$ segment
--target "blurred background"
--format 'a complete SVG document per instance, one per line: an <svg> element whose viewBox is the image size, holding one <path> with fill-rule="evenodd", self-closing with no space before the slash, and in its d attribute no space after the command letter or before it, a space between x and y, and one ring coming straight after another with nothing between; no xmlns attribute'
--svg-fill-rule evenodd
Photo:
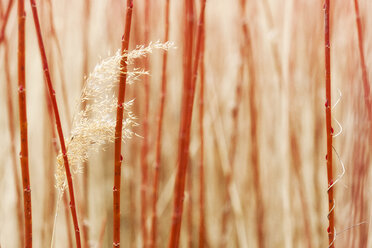
<svg viewBox="0 0 372 248"><path fill-rule="evenodd" d="M205 226L207 247L328 247L327 229L328 225L325 112L324 23L323 1L290 0L234 1L208 0L206 7L204 61L201 65L204 71L204 114ZM334 138L334 177L342 173L342 161L347 172L335 186L336 247L370 247L371 189L370 175L372 131L366 102L354 1L331 1L331 66L333 103L340 99L332 114L342 127L342 133ZM65 136L69 139L72 119L77 110L84 80L100 61L119 50L124 29L126 0L94 0L64 1L38 0L37 4L43 36ZM58 197L54 176L57 155L53 145L60 146L52 134L55 127L49 119L45 85L30 4L26 0L26 64L27 110L29 134L29 165L32 195L33 247L50 247L54 231L54 247L70 247L70 239L74 245L73 228L69 210ZM136 60L130 68L143 68L151 74L127 87L126 100L135 99L133 109L140 125L133 130L141 137L135 136L123 144L121 231L121 247L144 247L144 240L141 207L145 209L145 229L149 233L156 147L157 119L161 94L163 51L155 51L145 59ZM19 159L19 124L17 86L17 1L0 0L1 26L4 22L7 5L12 2L4 39L0 44L0 247L21 247L20 228L17 213L23 209L23 200L17 196L16 182L21 183ZM185 7L183 1L169 0L169 38L177 48L169 50L166 74L167 88L163 121L158 207L158 247L166 247L169 240L178 152L182 94L185 29ZM109 143L98 152L92 152L80 175L74 177L75 193L83 247L112 247L112 191L114 174L113 145ZM180 247L199 247L200 187L199 76L194 104ZM164 42L166 0L158 1L134 0L130 49L156 41ZM372 78L372 14L372 1L359 0L362 40L368 80ZM194 33L200 12L200 1L192 1L194 10ZM141 196L141 188L146 192L146 203ZM341 130L333 120L335 134ZM55 219L57 203L61 206ZM147 132L143 124L147 119ZM144 141L148 148L143 151Z"/></svg>

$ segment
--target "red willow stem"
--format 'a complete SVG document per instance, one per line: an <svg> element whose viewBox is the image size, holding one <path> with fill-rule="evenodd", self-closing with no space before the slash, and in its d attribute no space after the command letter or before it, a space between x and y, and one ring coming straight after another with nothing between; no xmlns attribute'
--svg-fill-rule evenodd
<svg viewBox="0 0 372 248"><path fill-rule="evenodd" d="M57 157L59 150L58 144L56 143L57 137L56 139L56 134L53 123L54 123L53 111L52 107L52 103L48 93L48 89L46 87L45 89L45 95L48 114L49 120L51 126L52 142L51 142L53 146L52 149ZM68 210L69 206L68 199L66 194L63 194L63 201L65 206L65 210L66 226L66 230L68 238L69 247L72 247L72 243L71 226L71 221L68 214ZM50 198L54 200L54 194L51 193ZM53 175L51 175L51 178L53 178ZM51 199L46 199L49 200Z"/></svg>
<svg viewBox="0 0 372 248"><path fill-rule="evenodd" d="M172 224L169 244L169 248L175 248L179 246L180 233L182 217L184 196L185 182L187 168L188 164L189 156L190 131L191 123L196 80L201 50L201 36L204 24L203 22L205 13L206 0L202 2L200 17L198 25L198 29L196 45L196 51L193 65L190 57L185 60L184 73L184 87L182 103L182 116L179 135L179 153L178 157L179 164L177 169L177 173L175 185L175 190L174 207L172 219ZM193 23L192 18L194 9L190 8L191 2L186 0L186 11L188 22L186 22L187 28L185 35L186 46L185 49L185 55L191 57L192 51L192 31ZM190 75L190 70L192 74Z"/></svg>
<svg viewBox="0 0 372 248"><path fill-rule="evenodd" d="M18 85L19 109L20 131L21 146L20 157L21 170L22 174L23 192L24 207L25 229L25 248L32 248L32 219L31 196L31 192L29 172L28 155L28 139L27 116L26 94L25 73L25 21L26 15L24 5L24 0L19 0L18 3Z"/></svg>
<svg viewBox="0 0 372 248"><path fill-rule="evenodd" d="M5 30L8 22L11 9L13 5L14 0L9 0L5 13L3 19L3 21L0 32L0 44L4 41L5 37Z"/></svg>
<svg viewBox="0 0 372 248"><path fill-rule="evenodd" d="M17 217L20 245L22 247L24 247L24 232L23 225L22 210L21 206L22 196L21 191L22 187L19 180L19 174L17 164L16 146L15 141L14 118L14 109L12 95L12 85L10 73L9 60L9 50L8 41L4 38L4 46L5 50L4 55L4 65L6 81L7 98L8 114L8 118L9 130L11 145L11 155L13 167L13 171L15 187L16 197L16 206Z"/></svg>
<svg viewBox="0 0 372 248"><path fill-rule="evenodd" d="M203 248L205 244L206 240L206 232L205 227L206 229L205 220L205 185L204 162L204 99L205 77L204 59L205 39L205 31L204 26L202 26L201 33L201 40L200 63L200 80L199 113L199 124L200 146L200 150L199 173L199 177L200 189L199 198L200 196L199 203L200 210L199 227L199 248ZM200 21L205 24L205 15L203 15L203 20ZM204 0L200 0L202 5L203 3Z"/></svg>
<svg viewBox="0 0 372 248"><path fill-rule="evenodd" d="M39 20L35 0L30 0L31 7L38 41L42 62L45 79L49 93L50 98L52 103L53 110L55 117L57 131L59 138L64 161L64 163L68 185L70 200L70 207L74 225L75 231L76 244L78 248L81 248L80 233L76 211L74 192L72 178L70 170L63 132L56 99L50 75L49 70L46 54L43 42Z"/></svg>
<svg viewBox="0 0 372 248"><path fill-rule="evenodd" d="M181 222L182 218L184 196L185 178L187 163L184 159L188 159L188 146L185 145L187 132L187 108L190 92L192 93L191 81L192 65L193 28L194 24L193 0L185 0L184 3L185 10L184 19L185 28L184 32L183 61L183 90L181 112L181 117L179 133L178 162L177 172L175 182L175 187L174 208L173 212L170 237L169 244L169 248L178 247L180 235Z"/></svg>
<svg viewBox="0 0 372 248"><path fill-rule="evenodd" d="M113 247L120 247L120 199L121 177L121 171L122 157L121 152L122 134L122 130L125 92L126 88L126 84L127 62L127 56L124 54L128 51L130 35L132 15L133 9L133 0L127 0L127 4L126 19L124 35L123 34L121 51L122 57L120 63L120 67L121 69L119 77L119 85L118 96L117 111L115 133L115 165L113 195Z"/></svg>
<svg viewBox="0 0 372 248"><path fill-rule="evenodd" d="M150 91L149 78L145 76L144 83L144 89L145 93L144 100L144 108L143 131L143 140L141 150L141 189L140 187L141 195L141 227L143 242L143 247L147 247L148 241L148 237L146 224L147 218L147 205L148 171L148 154L149 134L148 130L149 114L149 99ZM150 4L149 0L146 0L145 3L144 15L145 19L145 27L144 38L146 45L149 41L150 11ZM145 70L149 70L149 63L148 58L144 57L144 66Z"/></svg>
<svg viewBox="0 0 372 248"><path fill-rule="evenodd" d="M354 0L355 12L358 37L358 44L360 56L360 61L362 69L363 86L364 88L365 103L367 110L368 118L371 122L372 116L372 107L370 93L370 89L368 76L367 67L365 61L364 51L363 44L363 37L361 21L359 7L358 0Z"/></svg>
<svg viewBox="0 0 372 248"><path fill-rule="evenodd" d="M155 168L153 186L152 209L152 220L150 233L149 248L153 248L157 246L156 244L157 236L157 202L158 196L159 178L159 174L161 159L162 137L162 131L164 111L165 102L167 87L167 75L166 77L167 67L168 53L165 51L163 54L162 75L161 94L160 100L159 111L157 119L157 130L156 143ZM169 37L169 9L170 7L169 0L166 0L165 9L165 27L164 42L168 41Z"/></svg>
<svg viewBox="0 0 372 248"><path fill-rule="evenodd" d="M335 236L334 229L334 195L333 183L332 162L332 133L333 133L331 120L331 86L330 49L330 28L329 22L330 4L330 0L325 0L324 10L325 12L325 69L326 73L325 77L326 95L326 105L325 103L326 111L326 123L327 145L327 165L328 187L328 199L329 211L328 215L329 223L328 233L329 241L329 247L334 248L334 240Z"/></svg>

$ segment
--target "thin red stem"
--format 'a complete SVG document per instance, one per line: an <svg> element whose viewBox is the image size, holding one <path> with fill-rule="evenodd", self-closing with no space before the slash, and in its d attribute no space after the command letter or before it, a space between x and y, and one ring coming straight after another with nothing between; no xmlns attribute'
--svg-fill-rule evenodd
<svg viewBox="0 0 372 248"><path fill-rule="evenodd" d="M18 83L19 109L20 131L21 145L20 158L21 170L22 174L23 192L24 207L25 229L25 248L32 248L32 219L31 196L31 192L29 172L28 155L28 139L27 116L26 93L25 70L25 21L26 15L24 5L24 0L19 0L18 3Z"/></svg>
<svg viewBox="0 0 372 248"><path fill-rule="evenodd" d="M78 248L81 248L80 233L77 215L76 210L74 192L72 178L69 165L64 137L56 99L49 71L48 63L45 50L41 32L40 24L36 5L35 0L30 0L31 7L33 15L34 22L37 35L38 43L40 51L43 68L45 79L52 104L52 106L56 123L57 132L58 134L64 161L64 163L68 185L70 200L70 207L74 225L75 231L76 244Z"/></svg>
<svg viewBox="0 0 372 248"><path fill-rule="evenodd" d="M127 56L124 55L128 51L130 35L132 15L133 9L133 0L127 0L127 5L126 18L125 29L124 34L122 40L122 46L121 50L122 58L120 64L121 69L119 77L119 87L118 94L117 111L115 133L115 165L113 195L113 247L120 247L120 199L121 177L121 171L122 157L121 153L122 135L123 114L124 108L124 102L126 86L127 60Z"/></svg>
<svg viewBox="0 0 372 248"><path fill-rule="evenodd" d="M175 186L175 190L174 207L172 219L172 224L169 244L169 248L174 248L179 246L180 233L182 217L185 185L185 180L189 157L190 130L193 106L195 91L195 87L200 56L201 48L201 34L204 24L202 20L204 20L206 0L203 1L198 25L198 31L196 45L196 50L193 64L191 63L192 47L193 15L192 1L186 1L187 27L185 34L186 47L185 48L185 56L189 57L185 59L184 70L184 91L182 103L182 113L179 137L179 163L177 171Z"/></svg>
<svg viewBox="0 0 372 248"><path fill-rule="evenodd" d="M328 187L328 198L329 212L328 216L329 222L328 234L329 240L329 244L330 248L334 248L334 240L335 236L334 229L334 195L332 165L332 128L331 117L331 86L330 49L330 29L329 25L330 7L330 0L325 0L325 4L324 8L325 12L325 69L326 73L325 77L326 95L326 123L327 145L327 163Z"/></svg>

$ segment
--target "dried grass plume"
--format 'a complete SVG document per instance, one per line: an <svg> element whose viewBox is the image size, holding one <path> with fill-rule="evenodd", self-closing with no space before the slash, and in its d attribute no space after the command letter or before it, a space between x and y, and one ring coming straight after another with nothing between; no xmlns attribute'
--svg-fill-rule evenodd
<svg viewBox="0 0 372 248"><path fill-rule="evenodd" d="M120 68L121 53L118 50L114 55L105 59L99 64L94 69L87 79L74 115L71 134L70 138L66 139L67 155L70 163L71 171L73 175L82 171L82 165L88 158L90 152L97 151L104 145L114 142L117 100L117 96ZM127 56L127 64L132 66L136 59L143 57L150 53L155 49L167 50L175 45L171 42L164 43L156 42L151 43L147 46L138 46L133 50L126 53L122 56ZM123 133L122 140L130 139L135 134L132 128L137 125L136 118L131 110L134 100L131 100L124 103ZM61 152L57 156L56 186L61 195L67 187L67 182L63 162L63 156ZM148 72L139 68L135 68L127 73L127 84L131 84L138 80L140 76L149 74Z"/></svg>

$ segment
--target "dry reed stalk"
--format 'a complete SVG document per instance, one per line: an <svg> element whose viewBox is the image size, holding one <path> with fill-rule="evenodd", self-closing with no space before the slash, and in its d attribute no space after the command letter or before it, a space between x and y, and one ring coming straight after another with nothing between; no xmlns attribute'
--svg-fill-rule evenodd
<svg viewBox="0 0 372 248"><path fill-rule="evenodd" d="M157 247L157 204L159 183L159 179L161 159L162 137L162 133L164 110L167 87L167 63L168 57L167 52L164 52L163 55L162 72L161 79L161 92L159 110L157 118L156 148L154 174L153 188L152 205L152 217L150 233L149 248L153 248ZM169 0L166 0L165 7L165 26L164 41L167 41L169 38L169 9L170 7Z"/></svg>
<svg viewBox="0 0 372 248"><path fill-rule="evenodd" d="M323 152L321 147L323 142L322 138L323 128L322 113L319 112L319 107L320 89L322 88L323 72L323 66L319 63L308 63L309 75L311 75L311 97L312 105L311 109L313 114L313 137L312 142L313 150L311 154L313 158L312 164L315 169L320 164L319 155ZM311 42L309 46L309 57L308 61L321 61L322 56L318 48L323 45L322 31L318 28L322 24L314 22L309 28L309 37L314 37L314 42ZM319 237L316 241L314 245L318 247L325 242L322 240L324 231L322 212L322 205L321 201L315 201L315 208L316 218L313 218L313 224L315 228L315 236ZM322 171L316 169L313 171L312 182L314 195L314 199L321 199L323 193L320 180ZM315 8L319 8L322 4L317 1ZM313 13L308 13L306 14L310 15Z"/></svg>
<svg viewBox="0 0 372 248"><path fill-rule="evenodd" d="M303 177L301 173L301 160L299 148L299 143L296 136L296 129L295 123L297 122L290 117L289 123L289 127L290 133L289 138L291 158L291 164L294 171L295 176L297 180L298 186L297 188L299 192L300 199L302 211L302 215L304 228L304 235L306 239L307 245L308 248L313 247L312 243L311 226L309 214L308 204L306 198L306 194L304 186L304 182Z"/></svg>
<svg viewBox="0 0 372 248"><path fill-rule="evenodd" d="M204 50L205 50L205 30L204 25L201 32L201 40L200 63L200 80L199 103L199 124L200 146L200 150L199 173L199 179L200 189L199 198L200 196L199 203L200 216L199 221L199 248L204 248L206 241L206 235L205 212L205 189L204 156L204 99L205 77ZM200 21L205 24L205 16L203 16L204 19ZM201 0L202 5L204 0Z"/></svg>
<svg viewBox="0 0 372 248"><path fill-rule="evenodd" d="M41 242L42 246L46 246L50 244L51 236L52 232L49 231L53 229L54 215L54 211L56 203L56 196L54 188L54 178L55 160L54 151L57 150L54 145L55 143L51 137L56 137L51 135L52 131L54 134L54 127L53 122L49 122L49 117L47 114L43 120L43 127L44 131L43 140L43 149L44 153L49 155L45 158L44 169L44 175L45 181L43 189L44 189L43 205L43 218L42 222L43 222L41 237ZM45 90L45 97L48 102L48 99L47 90Z"/></svg>
<svg viewBox="0 0 372 248"><path fill-rule="evenodd" d="M371 121L372 119L372 108L370 92L370 87L369 83L367 67L366 65L363 44L363 36L361 20L360 16L358 0L354 0L355 13L356 17L356 21L358 37L358 44L362 73L363 82L364 94L364 98L368 116L369 121Z"/></svg>
<svg viewBox="0 0 372 248"><path fill-rule="evenodd" d="M66 86L66 82L64 74L63 58L62 51L57 33L54 25L53 12L53 8L51 0L47 0L47 3L49 7L49 25L50 23L49 33L55 45L59 59L57 60L58 70L60 75L61 83L62 101L63 99L64 106L66 113L66 119L69 131L70 129L71 131L71 113L68 101ZM53 60L48 60L51 61Z"/></svg>
<svg viewBox="0 0 372 248"><path fill-rule="evenodd" d="M89 59L89 26L91 7L91 0L84 0L83 16L84 16L82 24L82 34L83 60L82 68L83 76L81 87L83 87L84 83L84 77L88 75ZM89 166L88 161L85 161L83 166L85 169L85 173L82 175L83 179L83 195L82 214L82 218L85 220L82 225L84 246L87 247L89 246L89 225L86 223L89 218L89 170L90 170ZM82 105L82 109L85 109L86 101Z"/></svg>
<svg viewBox="0 0 372 248"><path fill-rule="evenodd" d="M67 194L63 194L63 200L65 212L64 211L66 222L66 226L67 238L69 246L69 247L73 247L73 239L71 229L71 219L69 217L69 205L68 201Z"/></svg>
<svg viewBox="0 0 372 248"><path fill-rule="evenodd" d="M0 32L0 45L5 39L5 31L9 18L10 12L12 8L14 0L9 0L6 10L2 18L3 20Z"/></svg>
<svg viewBox="0 0 372 248"><path fill-rule="evenodd" d="M56 141L57 139L55 130L53 125L54 121L52 105L50 97L48 95L47 89L44 90L46 90L45 94L47 107L48 115L51 128L52 140L52 154L54 150L54 154L56 155L59 153L59 149L58 145ZM69 205L67 195L63 193L63 201L65 209L66 230L69 247L72 247L73 242L72 239L73 239L71 233L71 221L68 212ZM51 189L50 194L46 200L50 203L50 199L54 199L54 191L52 190ZM51 205L53 206L49 206L49 208L54 209L55 204ZM53 176L49 175L48 176L48 177L53 178ZM51 169L51 174L53 174L53 172Z"/></svg>
<svg viewBox="0 0 372 248"><path fill-rule="evenodd" d="M58 154L60 149L58 146L57 142L56 131L53 124L55 121L53 115L53 111L51 99L48 94L48 90L49 89L45 88L45 97L50 125L51 129L52 141L52 152L56 155ZM66 211L65 212L66 226L66 230L68 238L68 243L72 246L71 225L71 221L67 210L69 206L68 199L66 194L64 194L63 197L63 202L65 206ZM50 203L50 199L54 199L54 191L52 190L51 189L50 194L46 200ZM51 205L53 206L49 206L49 208L54 209L55 204ZM53 176L49 174L48 178L53 178ZM49 171L53 174L52 170Z"/></svg>
<svg viewBox="0 0 372 248"><path fill-rule="evenodd" d="M145 76L144 81L144 107L143 130L143 140L141 148L141 203L141 228L143 243L143 247L147 247L148 243L148 235L146 221L147 223L147 202L148 180L148 157L149 135L149 109L150 91L149 78ZM149 40L150 18L150 4L149 0L146 0L144 4L145 4L144 13L144 21L145 29L144 36L145 44L148 44ZM147 57L143 60L145 71L149 70L149 61Z"/></svg>
<svg viewBox="0 0 372 248"><path fill-rule="evenodd" d="M250 124L251 146L250 157L249 159L252 166L253 174L252 176L255 195L256 207L256 227L258 247L265 247L265 238L264 233L265 227L265 223L264 202L262 198L262 191L260 175L260 171L259 150L257 125L258 115L258 109L256 101L256 84L257 84L254 65L253 50L250 36L248 26L245 26L244 33L247 48L247 61L250 80L249 87L249 96Z"/></svg>
<svg viewBox="0 0 372 248"><path fill-rule="evenodd" d="M262 198L262 189L260 175L259 146L258 141L258 128L257 124L258 116L258 109L256 101L256 84L257 84L255 71L254 67L255 63L253 55L252 40L249 27L246 23L243 23L242 28L245 46L243 51L247 60L249 79L249 89L248 87L249 101L250 123L251 149L249 159L252 166L252 173L253 183L255 195L254 194L256 205L256 227L258 247L265 247L265 238L264 234L265 226L265 221L264 202ZM281 69L277 68L281 81ZM245 2L241 3L241 7L245 8Z"/></svg>
<svg viewBox="0 0 372 248"><path fill-rule="evenodd" d="M135 247L138 245L137 242L138 231L140 228L140 217L138 218L140 211L140 203L137 199L137 192L141 192L138 183L138 178L140 178L139 172L140 170L140 159L138 155L140 152L141 142L131 142L128 149L131 151L128 155L128 163L131 168L131 175L129 179L130 203L130 222L131 224L130 243L129 243L131 247ZM139 44L143 43L143 39L141 29L140 27L142 23L138 8L135 8L133 14L133 22L131 31L132 31L131 39L134 44ZM140 95L141 88L137 87L132 87L134 88L129 88L128 94L129 99L133 99ZM135 104L133 107L133 113L139 113L141 112L139 104Z"/></svg>
<svg viewBox="0 0 372 248"><path fill-rule="evenodd" d="M83 32L82 39L83 55L83 59L82 68L83 76L85 76L88 74L89 62L89 25L91 9L90 4L91 6L91 0L84 0L83 17L84 15L82 26L82 34ZM81 86L83 87L84 83L83 79L82 82Z"/></svg>
<svg viewBox="0 0 372 248"><path fill-rule="evenodd" d="M355 131L356 137L361 137L354 141L353 154L353 181L357 178L356 182L352 182L352 187L351 191L352 199L352 223L358 223L363 222L368 214L368 202L365 198L365 186L367 181L368 165L368 159L365 155L368 149L365 137L362 138L362 136L365 132L365 128L357 124L355 127ZM350 247L363 247L367 244L368 234L368 226L366 227L361 226L361 227L353 231L353 235L350 236L349 242L351 242ZM360 106L360 105L355 108L359 116L362 112Z"/></svg>
<svg viewBox="0 0 372 248"><path fill-rule="evenodd" d="M297 187L300 199L301 207L301 211L303 222L305 239L307 243L307 247L309 248L313 247L312 235L311 230L311 217L310 217L307 199L306 190L304 186L304 178L302 174L302 161L299 142L297 138L297 135L299 128L297 125L299 121L295 118L298 116L295 112L296 110L294 109L288 113L289 144L290 148L289 150L290 156L290 165L293 170L297 183ZM289 55L289 87L288 91L289 99L289 106L295 106L296 99L297 93L295 87L295 77L294 79L295 72L294 68L296 63L295 58L295 54L292 52L296 50L295 43Z"/></svg>
<svg viewBox="0 0 372 248"><path fill-rule="evenodd" d="M282 65L280 59L281 54L278 48L278 43L274 42L274 40L273 38L270 42L271 51L273 56L275 69L278 75L279 79L280 86L282 86L282 74L283 76L282 69ZM274 31L275 29L273 17L269 6L268 4L268 0L263 0L262 2L265 16L267 20L268 24L268 27L270 31Z"/></svg>
<svg viewBox="0 0 372 248"><path fill-rule="evenodd" d="M71 129L70 111L69 110L65 85L63 65L62 52L59 43L58 37L54 26L52 5L51 0L48 0L47 3L49 9L48 14L49 23L50 25L48 34L54 42L57 49L57 53L59 57L59 61L58 65L61 77L61 81L62 87L63 97L69 129ZM45 95L47 108L51 130L52 138L51 154L58 155L60 147L59 149L57 142L56 131L54 127L54 121L52 104L51 100L49 96L47 86L45 89ZM71 220L68 212L69 205L68 199L66 193L63 196L63 201L65 212L66 230L69 247L73 247L73 240L71 226ZM55 221L52 214L55 207L55 201L53 200L50 206L46 204L44 205L48 208L45 212L45 219L49 218L49 220L45 220L46 224L49 221ZM50 203L50 199L55 199L55 191L50 189L49 195L44 200ZM49 166L47 171L47 176L48 180L52 181L54 172ZM53 62L53 53L49 52L48 60ZM51 63L50 68L53 72L53 63ZM50 232L49 228L43 232ZM49 183L49 186L53 186L53 183Z"/></svg>
<svg viewBox="0 0 372 248"><path fill-rule="evenodd" d="M132 142L129 149L134 153L130 155L128 163L129 163L131 171L131 176L129 179L129 199L130 205L129 210L131 214L129 220L131 229L130 230L130 238L129 243L131 247L135 247L136 245L136 239L137 221L136 217L137 215L136 189L136 183L135 179L136 177L136 167L137 157L139 157L134 155L135 154L139 154L136 152L140 149L138 149L138 145L136 142ZM138 113L138 107L136 104L133 111ZM137 95L134 92L133 95Z"/></svg>
<svg viewBox="0 0 372 248"><path fill-rule="evenodd" d="M65 169L67 178L70 198L70 207L74 225L75 231L76 244L78 248L81 248L80 233L76 211L74 192L71 174L68 160L64 137L57 104L55 94L51 80L46 54L43 42L39 20L38 15L37 8L35 0L30 0L31 7L33 15L34 22L37 35L38 43L41 57L45 79L51 101L55 119L57 131L63 156Z"/></svg>
<svg viewBox="0 0 372 248"><path fill-rule="evenodd" d="M106 228L107 222L107 217L105 216L102 221L100 230L99 234L98 245L99 248L103 248L104 236Z"/></svg>
<svg viewBox="0 0 372 248"><path fill-rule="evenodd" d="M365 186L367 181L368 175L370 156L365 156L368 149L366 147L368 143L363 137L366 133L370 141L372 138L372 133L369 129L372 117L372 107L371 103L370 90L367 67L365 60L365 55L363 43L363 33L360 12L358 0L354 0L354 7L356 20L359 53L360 59L360 63L362 71L362 85L364 92L364 97L365 107L367 114L365 118L361 107L357 104L355 108L358 114L355 118L358 120L355 132L359 138L354 141L353 163L352 198L353 222L355 223L363 220L364 216L368 215L367 209L368 207L367 202L365 199ZM351 240L351 246L357 246L362 247L367 244L368 234L368 227L359 227L359 236L355 230ZM359 246L357 243L358 237L359 239Z"/></svg>
<svg viewBox="0 0 372 248"><path fill-rule="evenodd" d="M8 42L6 38L4 38L4 49L5 47L4 56L4 66L6 82L7 99L8 115L9 132L10 136L11 146L11 156L13 168L13 173L15 186L16 198L16 211L19 236L20 246L24 248L24 236L23 221L21 204L22 198L22 187L20 183L17 162L17 158L16 151L14 123L15 122L14 117L14 109L12 95L12 86L10 73L9 60L9 49Z"/></svg>
<svg viewBox="0 0 372 248"><path fill-rule="evenodd" d="M245 62L241 61L239 72L238 80L235 91L235 101L234 106L231 112L233 122L232 127L232 133L230 138L229 157L230 171L226 174L225 179L226 189L224 199L224 206L222 215L221 228L221 234L219 247L226 247L228 239L228 229L231 213L231 200L229 194L229 189L231 185L233 178L235 165L236 151L237 141L239 132L238 131L238 121L239 111L241 103L242 97L242 85L244 81L244 76ZM242 61L245 55L243 47L241 48Z"/></svg>
<svg viewBox="0 0 372 248"><path fill-rule="evenodd" d="M353 218L354 222L358 221L368 214L367 210L368 206L364 198L365 193L364 189L367 181L368 173L368 165L370 160L370 156L364 157L366 150L366 144L360 138L356 141L355 148L354 157L355 167L357 172L353 179L354 182L353 185L356 184L359 189L357 193L353 194L353 203L358 203L359 209ZM359 53L360 57L360 61L362 72L362 78L364 93L364 97L365 105L367 113L367 123L363 117L356 117L362 125L360 128L369 134L369 140L372 140L372 131L367 127L371 125L372 117L372 105L370 93L370 88L367 68L365 60L365 55L363 43L363 36L361 20L358 0L354 0L354 4L356 20ZM359 239L359 243L359 247L363 247L363 245L367 244L368 234L368 227L361 227ZM357 105L357 109L359 109L360 116L364 114ZM361 216L356 216L359 214ZM352 244L358 246L354 243Z"/></svg>
<svg viewBox="0 0 372 248"><path fill-rule="evenodd" d="M122 38L122 46L121 51L122 57L120 61L120 67L121 69L119 77L119 85L118 94L117 111L115 133L115 173L114 177L113 198L113 247L120 247L120 199L121 177L121 171L122 157L121 152L122 134L124 103L125 94L127 75L127 56L124 54L128 51L130 35L132 15L133 9L133 0L127 0L126 20L124 34Z"/></svg>
<svg viewBox="0 0 372 248"><path fill-rule="evenodd" d="M227 230L230 217L231 209L231 201L228 191L231 185L233 178L235 166L236 150L238 135L239 134L238 129L239 111L241 103L242 97L242 88L244 80L245 59L243 59L247 56L246 47L246 41L244 41L240 48L241 61L239 70L238 81L235 90L235 101L234 106L231 112L232 122L232 133L230 138L229 157L230 171L226 174L225 181L226 185L225 200L225 205L223 211L221 225L221 230L220 247L226 247L227 243L228 230ZM246 0L241 0L240 3L241 18L244 20L246 6ZM245 29L247 29L247 22L243 21L242 26L243 34ZM245 36L242 38L246 38Z"/></svg>
<svg viewBox="0 0 372 248"><path fill-rule="evenodd" d="M28 155L28 139L27 116L26 93L25 70L25 21L26 15L24 3L24 0L18 0L18 86L19 108L20 134L21 144L20 159L23 190L25 229L25 240L24 244L26 248L32 248L32 219L31 196L31 192L29 172Z"/></svg>
<svg viewBox="0 0 372 248"><path fill-rule="evenodd" d="M328 200L329 210L328 217L329 221L328 234L329 244L329 248L334 248L335 235L334 218L334 211L335 203L333 194L335 193L333 188L334 184L333 180L332 163L332 134L333 136L331 109L331 86L330 49L330 22L329 18L330 14L330 0L325 0L324 8L325 16L325 69L326 73L325 77L326 97L326 101L325 105L326 109L326 123L327 145L327 166L328 188Z"/></svg>
<svg viewBox="0 0 372 248"><path fill-rule="evenodd" d="M204 24L203 22L205 13L206 0L202 2L201 10L198 25L194 62L191 61L192 50L193 30L193 15L192 1L186 1L186 9L185 7L186 15L185 47L186 46L184 51L186 58L184 62L184 84L182 104L182 113L179 135L179 151L178 160L179 164L177 169L177 173L175 185L175 190L174 207L172 219L172 225L169 246L171 248L179 246L179 242L181 225L183 208L183 197L185 186L185 180L189 157L190 130L191 126L191 122L197 75L199 64L201 49L202 32Z"/></svg>
<svg viewBox="0 0 372 248"><path fill-rule="evenodd" d="M233 122L232 127L232 133L230 138L229 157L230 171L226 174L225 178L226 190L224 198L225 203L222 215L221 228L220 247L226 247L228 239L228 230L229 222L231 214L231 200L229 194L229 189L231 185L233 178L235 166L236 150L238 135L239 134L238 129L239 110L240 108L242 97L242 87L244 80L244 74L245 64L243 59L246 53L245 51L244 45L242 45L241 52L242 60L240 65L239 72L238 80L235 91L235 101L234 106L231 112Z"/></svg>

